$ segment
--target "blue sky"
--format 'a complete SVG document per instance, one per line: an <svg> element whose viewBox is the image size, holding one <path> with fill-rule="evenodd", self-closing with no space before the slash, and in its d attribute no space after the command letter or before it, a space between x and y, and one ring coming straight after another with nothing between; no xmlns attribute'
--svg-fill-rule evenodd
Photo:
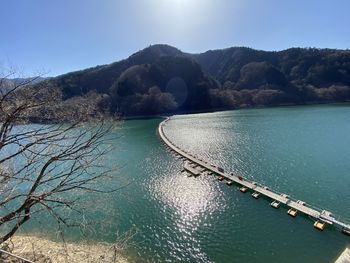
<svg viewBox="0 0 350 263"><path fill-rule="evenodd" d="M175 46L184 51L196 53L208 50L236 46L247 46L258 49L269 50L280 50L292 47L350 48L350 0L344 0L222 0L49 0L0 0L0 67L14 66L26 76L40 72L46 72L50 77L71 71L113 62L127 57L133 53L151 44L164 43Z"/></svg>

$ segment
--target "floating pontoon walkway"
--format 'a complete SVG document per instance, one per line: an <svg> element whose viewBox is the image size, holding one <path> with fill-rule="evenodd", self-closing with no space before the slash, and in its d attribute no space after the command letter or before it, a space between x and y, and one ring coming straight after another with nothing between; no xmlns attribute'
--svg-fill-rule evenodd
<svg viewBox="0 0 350 263"><path fill-rule="evenodd" d="M158 131L159 135L164 143L172 150L181 156L185 158L186 161L184 167L185 170L197 176L201 174L201 171L189 164L190 162L203 168L206 170L223 177L228 181L232 181L253 191L254 192L269 198L284 205L313 218L321 222L336 226L341 228L343 233L350 235L350 225L335 219L333 215L328 211L312 207L304 202L293 199L287 195L279 193L257 183L224 171L223 169L198 158L182 149L170 141L164 133L163 130L164 125L170 120L168 118L159 124Z"/></svg>

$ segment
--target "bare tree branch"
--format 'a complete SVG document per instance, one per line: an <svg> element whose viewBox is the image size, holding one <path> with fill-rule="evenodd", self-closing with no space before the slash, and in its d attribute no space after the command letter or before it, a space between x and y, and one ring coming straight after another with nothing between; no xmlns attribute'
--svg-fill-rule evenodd
<svg viewBox="0 0 350 263"><path fill-rule="evenodd" d="M6 78L14 75L11 73L0 79L0 234L0 244L10 238L24 224L30 219L33 214L47 212L60 224L68 226L78 226L82 224L71 220L64 211L69 210L77 214L81 214L76 205L79 199L73 195L75 191L82 192L111 193L126 186L107 185L104 181L111 178L115 168L102 166L103 157L111 151L111 141L110 132L114 126L113 122L106 123L102 118L95 119L86 117L96 113L93 105L89 105L86 109L80 110L76 117L67 122L68 111L63 109L60 91L56 90L51 90L43 84L34 86L32 84L37 78L21 81L15 84L7 86ZM39 120L57 122L54 124L29 124L33 118ZM79 105L83 108L83 101Z"/></svg>

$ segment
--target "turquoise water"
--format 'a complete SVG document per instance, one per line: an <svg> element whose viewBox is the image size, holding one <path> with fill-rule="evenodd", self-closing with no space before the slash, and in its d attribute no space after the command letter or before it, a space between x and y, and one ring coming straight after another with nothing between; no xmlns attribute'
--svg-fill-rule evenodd
<svg viewBox="0 0 350 263"><path fill-rule="evenodd" d="M304 216L288 217L286 208L272 209L267 199L262 198L255 200L248 194L241 194L236 186L230 187L210 177L189 178L181 174L182 162L174 157L159 140L156 131L161 119L125 121L115 133L119 138L115 140L116 150L105 159L107 164L115 163L120 167L115 176L121 185L129 184L116 193L107 196L93 195L93 205L85 212L103 221L91 227L91 236L100 240L113 242L117 235L131 229L137 231L127 252L131 259L136 262L316 262L333 262L349 242L350 238L331 227L322 232L317 231L312 227L313 221ZM342 218L350 220L350 104L241 110L236 111L176 116L166 125L165 132L176 144L207 160L235 173L261 183L311 204L331 211Z"/></svg>

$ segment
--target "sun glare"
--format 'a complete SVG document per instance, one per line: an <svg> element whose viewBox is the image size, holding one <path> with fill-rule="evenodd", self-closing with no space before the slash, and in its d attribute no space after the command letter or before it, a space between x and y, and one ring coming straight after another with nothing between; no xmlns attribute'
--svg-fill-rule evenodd
<svg viewBox="0 0 350 263"><path fill-rule="evenodd" d="M189 9L187 8L194 9L196 4L198 4L199 3L195 0L167 0L163 3L165 4L169 7L176 9L174 10L185 11L182 9Z"/></svg>
<svg viewBox="0 0 350 263"><path fill-rule="evenodd" d="M185 37L190 38L193 33L205 23L205 19L209 16L212 4L212 0L201 0L203 1L195 0L166 0L162 1L153 2L153 12L156 10L158 18L162 21L161 23L167 32L171 29L172 34L177 37Z"/></svg>

